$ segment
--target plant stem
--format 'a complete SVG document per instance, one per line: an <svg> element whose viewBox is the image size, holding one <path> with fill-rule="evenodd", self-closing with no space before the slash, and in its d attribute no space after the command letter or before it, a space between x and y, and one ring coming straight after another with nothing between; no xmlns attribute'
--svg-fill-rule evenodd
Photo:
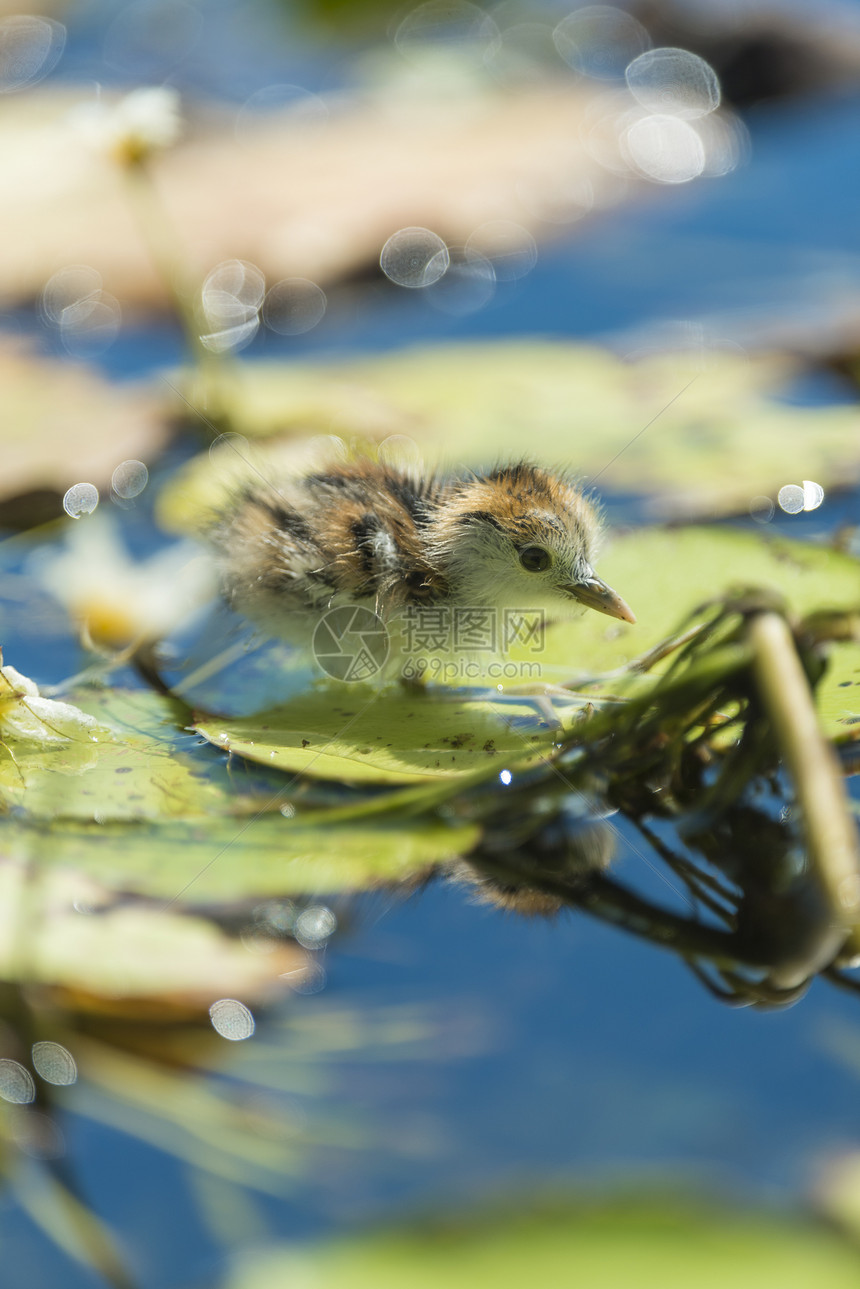
<svg viewBox="0 0 860 1289"><path fill-rule="evenodd" d="M793 781L806 841L810 879L824 901L825 922L820 929L817 946L810 946L804 963L794 964L797 971L805 970L808 976L831 962L860 916L860 845L845 793L843 778L837 756L820 731L810 688L789 627L783 616L771 610L753 614L746 629L753 652L752 670L761 702L770 722L781 757Z"/></svg>
<svg viewBox="0 0 860 1289"><path fill-rule="evenodd" d="M198 328L199 322L194 303L194 283L178 253L179 237L172 225L157 193L150 168L143 160L124 167L124 171L130 202L152 263L168 294L194 359L203 366L211 356L200 341Z"/></svg>
<svg viewBox="0 0 860 1289"><path fill-rule="evenodd" d="M170 218L159 195L149 164L145 159L124 166L124 176L130 204L152 264L168 295L175 315L180 324L192 363L199 379L199 387L192 399L195 410L205 411L204 423L214 421L220 425L225 403L223 395L224 357L209 350L201 339L202 318L196 302L199 292L197 275L188 271L186 258L182 253L181 239Z"/></svg>

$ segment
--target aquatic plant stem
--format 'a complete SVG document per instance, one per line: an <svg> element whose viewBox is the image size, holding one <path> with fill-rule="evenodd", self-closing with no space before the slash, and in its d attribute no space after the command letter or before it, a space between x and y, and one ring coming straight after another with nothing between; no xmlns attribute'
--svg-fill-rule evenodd
<svg viewBox="0 0 860 1289"><path fill-rule="evenodd" d="M121 1259L109 1230L90 1207L80 1199L58 1175L55 1168L49 1167L38 1175L31 1174L13 1181L13 1193L18 1204L40 1230L70 1257L99 1276L113 1289L138 1289L137 1281L133 1279Z"/></svg>
<svg viewBox="0 0 860 1289"><path fill-rule="evenodd" d="M829 925L822 928L815 957L820 960L803 964L809 975L831 962L860 917L860 844L845 792L842 772L835 753L820 731L811 691L790 629L783 615L770 610L751 615L746 632L752 649L752 671L761 703L769 720L782 759L793 782L805 836L810 875L825 900Z"/></svg>
<svg viewBox="0 0 860 1289"><path fill-rule="evenodd" d="M212 356L201 343L198 328L199 322L194 303L194 281L186 271L178 254L179 238L168 218L157 192L152 174L147 163L141 160L122 168L130 203L146 248L152 263L168 294L177 317L180 322L193 357L199 363L204 365Z"/></svg>
<svg viewBox="0 0 860 1289"><path fill-rule="evenodd" d="M123 167L126 190L140 233L152 264L165 289L183 333L192 365L198 376L199 387L191 404L196 412L201 405L208 414L200 418L207 424L214 420L220 422L224 415L223 379L226 365L224 355L209 350L201 339L202 319L197 303L200 285L195 274L189 272L181 248L181 240L160 197L149 163L146 159L139 159ZM214 429L216 434L222 431L222 427Z"/></svg>

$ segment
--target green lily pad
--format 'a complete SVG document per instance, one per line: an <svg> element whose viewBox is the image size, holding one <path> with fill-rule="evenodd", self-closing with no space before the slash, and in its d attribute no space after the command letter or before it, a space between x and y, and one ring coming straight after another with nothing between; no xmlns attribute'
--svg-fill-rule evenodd
<svg viewBox="0 0 860 1289"><path fill-rule="evenodd" d="M600 575L629 602L638 619L634 626L592 612L548 630L540 662L542 679L553 683L620 669L675 632L704 600L735 588L764 587L783 595L793 613L803 615L822 609L860 610L860 561L831 548L725 527L685 527L677 529L649 529L614 538L599 564ZM828 670L816 693L825 733L831 738L844 739L860 736L860 724L852 721L860 712L860 644L840 643L832 646ZM602 688L610 693L614 686L611 677Z"/></svg>
<svg viewBox="0 0 860 1289"><path fill-rule="evenodd" d="M418 1289L434 1289L443 1284L452 1289L491 1284L497 1289L519 1289L523 1283L574 1284L580 1289L629 1284L639 1289L716 1289L759 1289L764 1285L779 1285L781 1289L804 1289L813 1283L821 1289L848 1289L857 1282L858 1265L856 1249L833 1232L803 1221L783 1221L759 1214L749 1215L669 1200L651 1202L634 1198L597 1205L572 1202L536 1210L525 1205L487 1216L444 1218L399 1230L301 1248L278 1248L244 1258L223 1289L260 1289L275 1284L311 1284L318 1289L395 1289L407 1284Z"/></svg>
<svg viewBox="0 0 860 1289"><path fill-rule="evenodd" d="M775 497L781 486L811 478L825 486L841 486L860 475L860 446L855 406L801 407L778 400L799 369L785 358L721 352L668 354L627 361L596 347L556 342L510 341L420 348L350 364L322 363L312 365L258 364L238 368L223 397L232 423L252 439L291 434L292 439L271 448L273 476L303 468L295 437L313 433L379 441L395 433L415 439L428 466L475 466L528 455L548 465L563 464L608 488L651 495L663 510L676 514L711 514L745 510L756 496ZM160 499L161 522L178 531L197 531L224 481L225 460L215 465L203 456L176 473ZM232 468L242 475L241 457L233 450ZM258 470L266 451L253 462Z"/></svg>
<svg viewBox="0 0 860 1289"><path fill-rule="evenodd" d="M523 676L533 685L604 679L588 693L609 695L630 690L625 666L677 631L707 595L717 596L746 585L767 588L784 596L792 611L803 615L822 608L860 610L860 563L853 557L827 547L803 544L727 527L651 529L616 537L600 564L600 572L633 606L639 621L631 625L588 610L572 622L550 626L540 652L512 651L511 661L524 664ZM552 733L525 700L500 706L486 701L468 701L462 690L448 702L436 686L430 693L407 693L395 688L379 691L355 685L332 685L311 691L278 708L240 719L200 719L194 727L216 746L263 764L294 773L351 783L410 783L480 773L492 764L524 766L540 760L550 750ZM829 670L816 692L824 728L830 738L847 740L860 734L859 644L841 643L832 647ZM638 683L651 685L659 667Z"/></svg>
<svg viewBox="0 0 860 1289"><path fill-rule="evenodd" d="M9 820L0 820L0 839L5 853L12 861L77 873L109 890L133 892L171 901L181 896L184 904L239 901L258 896L295 896L357 891L414 878L430 868L465 854L478 842L478 826L409 821L400 825L332 824L304 827L299 819L274 814L246 820L167 821L160 825L90 825L66 821L40 828Z"/></svg>
<svg viewBox="0 0 860 1289"><path fill-rule="evenodd" d="M836 742L860 741L860 644L838 644L832 648L827 671L817 690L816 701L824 732Z"/></svg>
<svg viewBox="0 0 860 1289"><path fill-rule="evenodd" d="M249 789L239 767L221 764L177 728L178 705L159 695L143 691L81 690L77 697L82 707L40 698L33 683L5 668L6 696L0 711L5 755L0 764L0 799L24 809L0 821L0 843L7 858L25 868L54 868L98 884L105 891L128 891L170 900L188 892L192 902L353 890L411 878L435 864L461 856L477 842L476 827L435 825L311 827L281 813L288 785L277 776L263 776Z"/></svg>
<svg viewBox="0 0 860 1289"><path fill-rule="evenodd" d="M0 707L0 808L22 807L32 819L64 818L97 821L155 819L240 813L250 808L239 792L229 792L179 745L175 706L160 695L145 692L85 691L77 697L84 706L42 698L33 682L8 667L3 669Z"/></svg>
<svg viewBox="0 0 860 1289"><path fill-rule="evenodd" d="M217 746L257 762L291 772L356 784L382 783L395 784L429 782L464 776L496 764L500 770L510 764L524 766L541 761L552 746L552 730L538 728L533 712L524 704L506 708L504 713L488 702L446 701L447 697L422 693L404 694L400 689L376 691L366 686L344 685L319 687L279 708L241 719L199 719L193 727ZM515 725L516 719L531 716L535 727L523 734Z"/></svg>

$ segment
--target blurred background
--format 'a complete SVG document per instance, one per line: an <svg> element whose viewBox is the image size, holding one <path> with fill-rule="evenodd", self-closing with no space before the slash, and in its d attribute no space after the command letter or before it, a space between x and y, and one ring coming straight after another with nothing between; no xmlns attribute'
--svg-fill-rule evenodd
<svg viewBox="0 0 860 1289"><path fill-rule="evenodd" d="M0 3L0 267L2 414L0 637L5 661L46 687L64 682L92 661L80 643L122 649L145 622L167 632L212 589L175 548L193 529L195 462L221 433L414 436L428 452L545 451L590 473L615 528L692 516L856 550L860 442L855 411L860 337L860 3L677 0L574 7L570 0L397 4L384 0L61 0L34 6ZM721 1006L674 955L576 911L527 919L478 902L465 884L413 880L409 889L340 896L306 886L260 903L241 889L208 892L182 926L149 926L121 883L67 888L67 851L43 903L38 969L21 968L19 911L28 896L27 857L9 832L0 873L12 912L0 919L3 1283L144 1286L425 1283L465 1276L571 1275L581 1283L706 1283L710 1258L719 1284L854 1284L860 1216L860 999L819 980L798 1006L774 1013ZM658 899L666 880L622 819L614 871ZM524 421L535 404L535 442L497 428L513 368ZM642 456L620 454L704 372L693 412L679 407L642 440ZM128 728L166 740L155 719L131 703ZM186 734L180 751L202 757L218 786L227 771ZM812 419L802 440L785 428L799 408ZM457 420L464 403L481 407L474 426Z"/></svg>

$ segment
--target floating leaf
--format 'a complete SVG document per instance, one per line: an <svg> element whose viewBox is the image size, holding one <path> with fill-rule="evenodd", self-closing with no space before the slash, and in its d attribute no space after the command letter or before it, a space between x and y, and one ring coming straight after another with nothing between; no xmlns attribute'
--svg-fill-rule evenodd
<svg viewBox="0 0 860 1289"><path fill-rule="evenodd" d="M32 819L62 818L100 821L155 819L240 813L258 807L240 793L215 782L212 774L191 756L186 735L182 748L175 723L176 707L161 696L139 691L87 691L77 697L88 709L39 697L35 685L8 666L2 673L10 687L0 697L0 807L22 806Z"/></svg>
<svg viewBox="0 0 860 1289"><path fill-rule="evenodd" d="M787 359L712 352L701 358L686 352L626 361L597 347L562 343L509 341L418 348L353 364L322 363L309 367L263 364L240 368L222 393L232 422L248 436L278 435L287 430L379 439L396 432L414 438L430 467L480 466L526 455L548 465L564 465L607 488L650 495L670 513L705 514L746 510L757 495L775 498L782 485L812 477L825 487L842 486L860 475L860 447L855 406L799 407L779 400L798 370ZM179 472L161 499L162 520L177 531L194 531L213 498L214 467L202 457ZM273 447L273 476L289 469L289 451Z"/></svg>
<svg viewBox="0 0 860 1289"><path fill-rule="evenodd" d="M608 1285L632 1284L641 1289L721 1289L729 1283L736 1289L758 1289L764 1283L786 1289L848 1289L857 1282L857 1256L854 1247L834 1233L804 1221L782 1221L760 1214L740 1214L720 1208L705 1209L670 1199L646 1201L634 1198L596 1205L575 1201L535 1210L533 1200L488 1216L440 1218L399 1230L301 1248L276 1249L244 1258L223 1289L262 1289L273 1284L306 1283L320 1289L395 1289L406 1284L423 1289L491 1284L497 1289L518 1289L524 1283L575 1283L578 1289L601 1289Z"/></svg>
<svg viewBox="0 0 860 1289"><path fill-rule="evenodd" d="M99 734L108 732L99 727L94 717L85 713L71 704L42 697L35 683L11 666L0 666L0 735L23 746L31 745L38 750L72 741L97 742Z"/></svg>
<svg viewBox="0 0 860 1289"><path fill-rule="evenodd" d="M287 798L287 784L276 775L261 775L256 782L216 761L176 728L177 705L155 693L87 690L76 696L89 710L34 697L35 686L7 667L4 673L30 695L7 702L41 704L39 712L64 717L39 743L41 724L27 707L27 739L7 734L4 760L0 760L0 789L8 804L23 806L26 813L0 822L4 853L11 860L41 868L55 864L99 882L104 889L130 891L171 899L193 887L192 900L241 899L257 895L313 893L356 889L411 878L428 867L463 854L477 842L477 828L433 826L314 828L279 813ZM95 734L90 742L71 736L81 730Z"/></svg>
<svg viewBox="0 0 860 1289"><path fill-rule="evenodd" d="M534 714L525 703L501 710L490 703L466 700L451 702L437 696L388 690L379 692L360 685L323 686L279 708L250 717L226 720L201 719L194 727L213 744L254 761L288 771L349 783L417 783L463 776L496 763L500 769L511 763L523 765L538 763L551 748L552 730L536 730ZM522 731L516 722L530 716L532 728Z"/></svg>
<svg viewBox="0 0 860 1289"><path fill-rule="evenodd" d="M824 732L836 741L860 740L860 645L839 643L831 647L827 671L816 692L816 701Z"/></svg>
<svg viewBox="0 0 860 1289"><path fill-rule="evenodd" d="M81 365L55 362L26 353L19 345L0 344L0 378L4 391L4 413L0 436L4 465L0 482L0 517L6 525L23 527L63 514L61 499L68 488L84 480L109 494L112 472L124 459L152 460L167 443L168 431L163 399L153 393L111 385Z"/></svg>

